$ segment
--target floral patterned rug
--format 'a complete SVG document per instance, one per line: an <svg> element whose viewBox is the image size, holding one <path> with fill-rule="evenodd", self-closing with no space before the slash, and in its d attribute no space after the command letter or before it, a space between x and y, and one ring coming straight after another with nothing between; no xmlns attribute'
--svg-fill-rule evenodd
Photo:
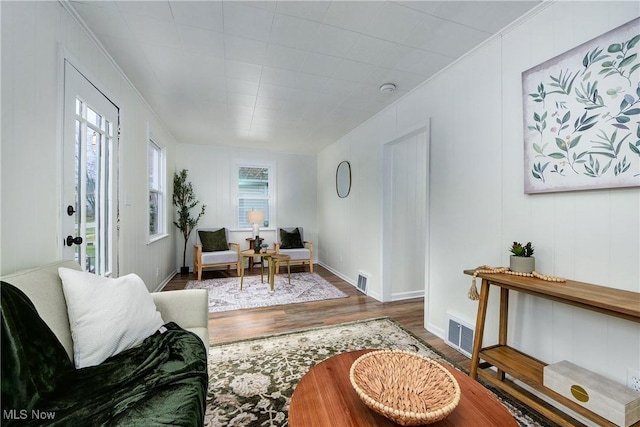
<svg viewBox="0 0 640 427"><path fill-rule="evenodd" d="M279 305L348 297L347 295L332 285L316 273L292 273L290 283L286 272L275 275L274 286L275 290L271 292L267 273L263 279L258 275L244 276L243 290L240 290L240 278L234 277L198 281L192 280L187 283L186 289L196 289L201 288L208 289L209 299L209 312L216 312Z"/></svg>
<svg viewBox="0 0 640 427"><path fill-rule="evenodd" d="M288 426L287 417L291 397L298 382L311 367L328 358L344 352L370 348L385 348L411 351L451 364L443 355L390 318L379 318L305 330L255 339L223 344L210 347L209 356L209 386L205 419L205 426ZM551 425L530 409L496 392L499 398L522 426L547 426Z"/></svg>

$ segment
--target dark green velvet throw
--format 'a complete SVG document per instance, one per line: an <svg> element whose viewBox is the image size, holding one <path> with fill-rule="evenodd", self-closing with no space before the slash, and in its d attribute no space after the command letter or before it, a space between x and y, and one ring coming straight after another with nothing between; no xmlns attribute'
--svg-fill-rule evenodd
<svg viewBox="0 0 640 427"><path fill-rule="evenodd" d="M38 314L34 306L24 293L10 284L1 282L1 346L2 418L0 422L3 426L28 426L35 425L60 426L203 426L205 401L208 383L206 351L202 342L195 334L182 329L174 323L169 323L138 346L119 353L99 365L76 370L59 341Z"/></svg>

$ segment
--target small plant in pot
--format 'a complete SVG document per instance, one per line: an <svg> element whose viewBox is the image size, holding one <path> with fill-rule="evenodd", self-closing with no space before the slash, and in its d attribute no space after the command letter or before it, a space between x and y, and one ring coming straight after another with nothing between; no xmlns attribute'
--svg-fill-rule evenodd
<svg viewBox="0 0 640 427"><path fill-rule="evenodd" d="M510 270L515 272L526 273L532 273L535 269L535 258L533 257L534 249L531 242L528 242L524 245L514 241L509 250L513 254L510 258Z"/></svg>

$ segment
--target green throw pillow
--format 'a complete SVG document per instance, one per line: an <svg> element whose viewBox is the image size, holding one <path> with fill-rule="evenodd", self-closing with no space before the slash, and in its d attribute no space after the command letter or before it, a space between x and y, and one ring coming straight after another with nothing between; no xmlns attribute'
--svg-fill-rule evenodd
<svg viewBox="0 0 640 427"><path fill-rule="evenodd" d="M288 249L305 248L301 238L300 233L298 228L295 228L292 232L288 232L284 229L280 229L280 249Z"/></svg>
<svg viewBox="0 0 640 427"><path fill-rule="evenodd" d="M202 249L203 252L207 252L224 251L230 249L226 237L226 228L222 228L216 231L198 231L200 239L202 243L203 248Z"/></svg>

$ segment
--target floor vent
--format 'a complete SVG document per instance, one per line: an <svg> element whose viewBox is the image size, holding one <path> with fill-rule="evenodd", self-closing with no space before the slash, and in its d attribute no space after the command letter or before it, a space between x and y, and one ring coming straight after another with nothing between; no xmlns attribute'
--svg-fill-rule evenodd
<svg viewBox="0 0 640 427"><path fill-rule="evenodd" d="M360 271L359 274L357 284L357 289L363 293L367 295L367 291L369 275Z"/></svg>
<svg viewBox="0 0 640 427"><path fill-rule="evenodd" d="M445 342L453 348L470 357L473 349L474 331L475 327L453 316L448 314L447 317L448 322L447 325L447 334Z"/></svg>

